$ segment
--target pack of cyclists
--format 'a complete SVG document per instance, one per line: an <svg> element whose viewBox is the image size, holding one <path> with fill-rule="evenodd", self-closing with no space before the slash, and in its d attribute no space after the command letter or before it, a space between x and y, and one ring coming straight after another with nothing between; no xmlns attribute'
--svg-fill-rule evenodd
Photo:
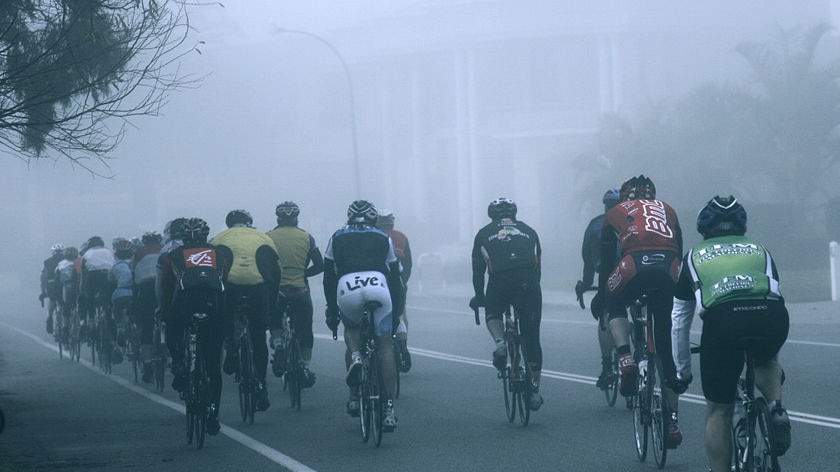
<svg viewBox="0 0 840 472"><path fill-rule="evenodd" d="M412 268L407 236L394 229L394 214L359 199L348 206L346 223L332 234L322 255L311 233L298 227L299 205L289 200L276 205L277 226L265 233L255 228L250 212L239 209L228 212L225 229L208 242L210 228L202 218L177 218L167 223L162 236L152 230L134 241L118 237L108 249L100 236L92 236L77 249L56 243L42 266L40 301L49 300L47 331L52 332L54 314L77 308L83 322L90 323L101 304L117 321L131 315L140 328L144 381L152 382L148 367L152 328L156 315L166 320L166 342L172 359L173 389L182 391L185 379L181 345L187 317L196 312L207 313L213 321L206 343L213 409L207 432L217 434L222 370L230 375L236 368L232 320L237 301L246 296L254 310L249 320L259 387L257 410L269 409L265 380L269 362L276 377L285 375L283 321L287 316L299 339L306 388L315 385L315 375L309 370L313 351L313 307L308 278L323 273L326 326L335 333L343 325L348 392L347 414L359 415L360 321L366 301L379 302L372 315L385 389L384 431L393 431L397 425L395 402L397 369L406 373L412 366L407 346L406 285ZM678 419L678 398L692 380L688 333L694 313L704 318L700 363L703 390L709 404L706 431L706 446L712 470L729 470L731 441L726 434L731 426L735 384L744 362L743 350L735 349L739 338L761 336L771 340L756 358L757 385L770 404L779 456L790 446L790 422L781 403L781 370L776 357L787 336L788 320L773 258L760 243L746 237L746 211L734 197L715 197L699 212L696 228L705 240L684 254L682 228L673 207L657 197L654 182L642 174L603 194L604 213L592 219L587 228L582 249L584 272L575 289L579 299L585 290L597 290L590 309L597 321L602 370L595 385L604 389L612 372L612 349L619 355L619 390L625 397L637 393L639 369L630 352L628 306L644 293L653 316L654 342L667 380L662 392L668 413L665 446L674 449L683 441ZM489 223L476 233L472 250L473 309L482 308L493 345L492 364L503 370L507 354L502 317L512 308L517 312L533 388L526 407L538 411L544 400L539 389L542 364L540 324L542 314L541 245L537 232L517 217L517 204L509 198L498 198L488 204Z"/></svg>

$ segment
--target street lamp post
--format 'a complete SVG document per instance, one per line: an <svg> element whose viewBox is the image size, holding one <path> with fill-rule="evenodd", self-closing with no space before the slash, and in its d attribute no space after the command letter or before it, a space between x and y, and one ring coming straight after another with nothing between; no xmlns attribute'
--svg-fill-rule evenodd
<svg viewBox="0 0 840 472"><path fill-rule="evenodd" d="M321 36L307 31L291 29L279 28L276 32L281 33L300 34L315 39L327 47L335 56L339 60L345 75L348 84L351 120L352 145L354 164L354 181L356 198L361 198L361 186L360 163L358 151L354 91L353 83L349 69L343 57L333 45Z"/></svg>

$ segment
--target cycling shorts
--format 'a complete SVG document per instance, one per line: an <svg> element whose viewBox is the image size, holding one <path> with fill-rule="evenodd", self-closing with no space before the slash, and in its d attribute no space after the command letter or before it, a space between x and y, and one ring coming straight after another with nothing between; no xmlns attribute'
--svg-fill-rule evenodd
<svg viewBox="0 0 840 472"><path fill-rule="evenodd" d="M375 332L377 336L390 336L392 332L392 303L386 279L382 273L374 271L366 271L347 274L339 279L337 289L337 302L341 318L345 326L354 327L359 325L363 315L365 302L376 301L382 305L374 311Z"/></svg>
<svg viewBox="0 0 840 472"><path fill-rule="evenodd" d="M744 365L744 351L736 345L740 338L757 337L766 339L752 353L754 361L758 364L763 364L775 358L787 338L789 327L789 315L782 301L750 301L748 302L728 302L712 308L705 313L703 320L700 360L702 385L705 398L710 401L724 404L733 402L736 397L737 382Z"/></svg>

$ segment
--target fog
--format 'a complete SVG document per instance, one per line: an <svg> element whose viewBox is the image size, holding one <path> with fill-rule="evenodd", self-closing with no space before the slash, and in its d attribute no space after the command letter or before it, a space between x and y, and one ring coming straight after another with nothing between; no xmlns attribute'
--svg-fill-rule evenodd
<svg viewBox="0 0 840 472"><path fill-rule="evenodd" d="M599 118L605 112L634 117L654 103L681 96L703 82L743 81L749 71L731 50L738 41L768 39L777 28L832 21L832 1L741 1L673 2L571 1L365 0L289 2L247 0L200 8L190 16L202 53L186 56L180 70L205 77L200 88L173 93L159 117L137 117L107 165L88 163L101 177L61 159L26 163L1 150L5 230L0 238L8 263L0 272L5 285L35 290L40 264L55 241L77 246L92 235L134 237L150 230L161 231L165 222L177 216L200 216L210 223L212 235L223 230L225 213L237 207L251 211L260 230L273 228L275 204L292 199L301 205L300 226L312 232L323 249L331 232L343 224L349 202L359 197L396 212L396 227L407 233L416 257L424 253L439 253L447 260L446 276L452 283L469 283L468 257L474 233L486 222L486 204L495 197L509 196L519 204L519 217L539 231L545 256L544 283L569 290L582 269L579 246L586 223L601 210L602 187L582 179L571 163L594 144ZM715 193L737 193L737 189L710 186L708 194L695 196L678 209L689 244L696 240L692 225L698 208ZM649 168L637 169L653 177L662 200L679 193L682 184Z"/></svg>

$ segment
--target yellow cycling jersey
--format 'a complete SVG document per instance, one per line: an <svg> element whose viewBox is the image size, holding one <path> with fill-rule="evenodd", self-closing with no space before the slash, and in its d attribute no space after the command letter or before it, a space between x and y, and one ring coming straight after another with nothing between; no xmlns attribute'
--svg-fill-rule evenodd
<svg viewBox="0 0 840 472"><path fill-rule="evenodd" d="M281 226L267 233L274 243L278 253L281 270L281 286L291 286L301 288L306 286L305 268L309 261L309 254L314 244L312 237L306 231L294 226Z"/></svg>
<svg viewBox="0 0 840 472"><path fill-rule="evenodd" d="M257 229L249 227L234 227L225 230L212 239L211 244L227 246L233 253L233 262L227 278L227 282L238 285L255 285L263 283L264 279L260 273L256 261L257 249L264 245L275 248L273 240Z"/></svg>

